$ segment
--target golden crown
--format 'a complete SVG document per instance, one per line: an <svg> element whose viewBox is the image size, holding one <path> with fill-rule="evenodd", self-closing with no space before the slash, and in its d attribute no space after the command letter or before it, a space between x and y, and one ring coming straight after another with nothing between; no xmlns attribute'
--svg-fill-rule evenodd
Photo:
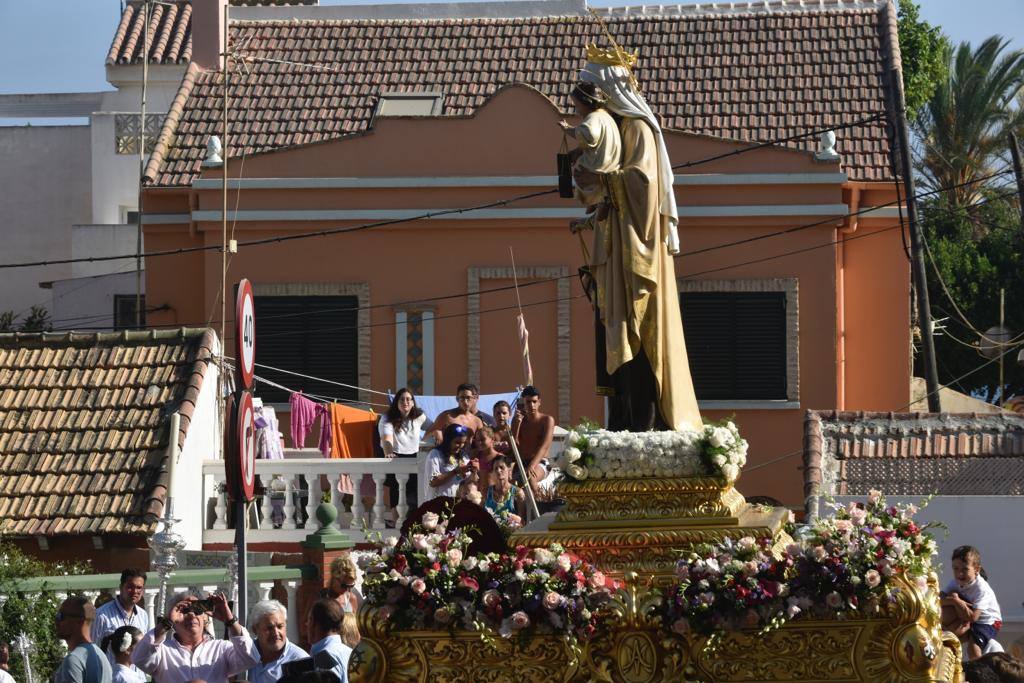
<svg viewBox="0 0 1024 683"><path fill-rule="evenodd" d="M587 61L590 63L612 66L622 66L631 70L636 65L638 58L638 51L631 53L628 52L616 44L610 49L604 49L599 47L595 44L589 44L586 46L587 54Z"/></svg>

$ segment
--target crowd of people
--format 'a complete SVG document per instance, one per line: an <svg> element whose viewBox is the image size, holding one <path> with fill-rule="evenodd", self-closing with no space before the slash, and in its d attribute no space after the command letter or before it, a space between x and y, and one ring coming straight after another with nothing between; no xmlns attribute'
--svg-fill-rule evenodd
<svg viewBox="0 0 1024 683"><path fill-rule="evenodd" d="M387 412L381 417L378 428L385 457L416 457L421 441L434 444L426 459L423 471L431 498L444 496L465 499L485 507L504 521L521 521L524 516L527 486L538 500L551 496L553 474L547 461L554 434L555 420L541 411L541 395L535 387L527 386L522 390L515 411L507 401L497 401L489 415L478 407L479 392L475 384L463 383L456 390L457 407L442 412L429 424L411 391L405 387L396 392ZM418 501L416 477L409 477L406 495L410 511L425 501ZM390 479L391 501L397 501L397 482ZM517 471L516 452L522 461L522 471Z"/></svg>
<svg viewBox="0 0 1024 683"><path fill-rule="evenodd" d="M151 629L148 615L141 603L147 574L135 569L124 570L116 597L98 608L84 596L71 596L62 602L55 616L55 633L67 643L68 651L53 677L53 683L144 683L150 678L156 683L225 683L247 672L247 678L255 683L274 683L278 681L314 680L323 683L347 683L350 656L360 639L355 615L362 603L356 587L356 570L353 560L346 555L332 562L328 587L307 611L305 626L310 648L308 652L287 639L287 608L280 602L269 599L258 602L249 612L248 630L233 613L223 594L215 593L204 597L192 591L181 591L168 599L166 613L157 616ZM0 683L14 683L6 669L8 651L4 647L0 664ZM212 623L215 619L224 625L225 639L214 637Z"/></svg>

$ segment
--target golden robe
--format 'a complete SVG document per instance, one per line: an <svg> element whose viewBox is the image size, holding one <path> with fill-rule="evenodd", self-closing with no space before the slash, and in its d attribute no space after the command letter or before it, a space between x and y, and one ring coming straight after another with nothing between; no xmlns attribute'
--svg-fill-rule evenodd
<svg viewBox="0 0 1024 683"><path fill-rule="evenodd" d="M598 308L606 331L607 373L611 374L638 354L641 348L645 351L656 379L659 410L663 419L672 429L701 428L701 421L688 364L673 259L664 244L669 222L659 212L660 192L656 141L650 126L640 118L624 118L620 127L623 153L621 169L603 175L613 206L605 219L594 221L594 244L591 269L596 284Z"/></svg>

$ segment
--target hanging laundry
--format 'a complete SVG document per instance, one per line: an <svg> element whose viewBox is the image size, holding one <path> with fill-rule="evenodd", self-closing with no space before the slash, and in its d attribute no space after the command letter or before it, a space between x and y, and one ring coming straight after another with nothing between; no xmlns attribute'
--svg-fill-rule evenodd
<svg viewBox="0 0 1024 683"><path fill-rule="evenodd" d="M314 423L320 417L321 425L318 448L325 457L330 457L331 445L331 427L328 412L326 407L310 400L300 393L292 393L289 399L291 436L293 448L303 448L307 437Z"/></svg>
<svg viewBox="0 0 1024 683"><path fill-rule="evenodd" d="M282 436L279 430L279 422L273 407L264 405L261 398L254 397L253 401L256 433L256 457L263 459L284 459L284 454L282 444Z"/></svg>
<svg viewBox="0 0 1024 683"><path fill-rule="evenodd" d="M428 424L434 421L441 412L457 407L457 402L454 396L425 396L417 395L415 398L416 404L427 416ZM500 400L508 402L510 406L514 406L519 395L517 391L503 394L484 394L480 395L477 405L478 410L489 414L493 408L494 403Z"/></svg>
<svg viewBox="0 0 1024 683"><path fill-rule="evenodd" d="M371 411L362 410L339 404L331 404L329 407L332 436L330 458L365 458L374 457L373 442L373 434L376 427L378 416ZM360 496L369 497L375 496L375 485L370 475L364 475L360 483ZM354 493L354 488L351 479L348 475L342 475L338 488L344 493Z"/></svg>

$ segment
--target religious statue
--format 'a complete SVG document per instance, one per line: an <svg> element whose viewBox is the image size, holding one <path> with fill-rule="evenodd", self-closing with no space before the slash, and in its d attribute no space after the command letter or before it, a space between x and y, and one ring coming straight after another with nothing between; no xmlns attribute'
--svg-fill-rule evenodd
<svg viewBox="0 0 1024 683"><path fill-rule="evenodd" d="M577 197L588 209L587 217L572 224L573 231L593 229L593 247L585 269L597 315L598 389L610 397L609 428L634 430L700 428L701 422L686 354L673 259L679 248L673 175L660 125L641 93L631 71L638 57L616 46L609 51L590 44L587 49L587 64L571 94L584 123L571 130L581 147L573 171ZM618 137L607 130L604 108L617 118ZM618 163L609 163L607 151L621 145Z"/></svg>

